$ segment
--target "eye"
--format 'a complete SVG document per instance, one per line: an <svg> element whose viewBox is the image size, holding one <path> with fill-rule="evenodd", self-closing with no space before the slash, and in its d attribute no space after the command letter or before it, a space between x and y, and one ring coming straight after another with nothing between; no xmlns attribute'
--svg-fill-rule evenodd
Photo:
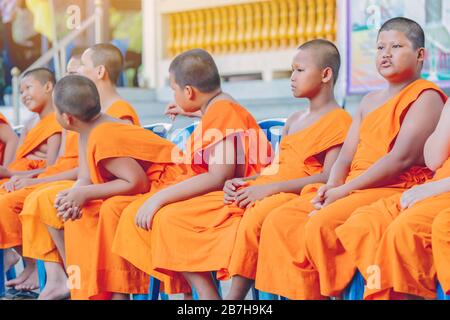
<svg viewBox="0 0 450 320"><path fill-rule="evenodd" d="M393 44L393 48L399 48L403 47L399 44L395 44L394 46Z"/></svg>
<svg viewBox="0 0 450 320"><path fill-rule="evenodd" d="M385 48L383 46L379 46L378 45L377 50L382 50Z"/></svg>
<svg viewBox="0 0 450 320"><path fill-rule="evenodd" d="M305 70L303 69L297 69L298 72L303 72Z"/></svg>

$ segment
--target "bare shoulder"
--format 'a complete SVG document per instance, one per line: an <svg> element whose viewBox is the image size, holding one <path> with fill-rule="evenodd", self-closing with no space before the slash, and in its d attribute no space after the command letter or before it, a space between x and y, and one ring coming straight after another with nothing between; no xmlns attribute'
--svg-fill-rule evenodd
<svg viewBox="0 0 450 320"><path fill-rule="evenodd" d="M369 113L375 108L380 105L385 95L383 90L379 90L371 92L370 92L363 96L361 100L357 111L359 115L363 117Z"/></svg>
<svg viewBox="0 0 450 320"><path fill-rule="evenodd" d="M301 119L305 115L307 111L305 110L302 110L295 112L289 116L286 122L286 126L288 126L294 123L295 123Z"/></svg>
<svg viewBox="0 0 450 320"><path fill-rule="evenodd" d="M416 113L417 117L435 118L440 115L444 107L444 102L440 94L434 90L427 90L420 94L420 95L417 99L411 106L408 112L408 117L413 117Z"/></svg>

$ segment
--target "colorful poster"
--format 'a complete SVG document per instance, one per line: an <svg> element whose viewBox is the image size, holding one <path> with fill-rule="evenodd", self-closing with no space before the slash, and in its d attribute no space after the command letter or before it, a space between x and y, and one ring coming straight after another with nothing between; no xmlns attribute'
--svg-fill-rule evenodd
<svg viewBox="0 0 450 320"><path fill-rule="evenodd" d="M416 21L424 28L426 39L426 47L427 51L422 76L426 79L433 81L443 88L450 87L450 0L347 0L348 34L348 47L347 80L347 94L360 94L385 87L385 82L378 73L375 66L376 44L378 30L384 22L391 18L399 16L407 17Z"/></svg>

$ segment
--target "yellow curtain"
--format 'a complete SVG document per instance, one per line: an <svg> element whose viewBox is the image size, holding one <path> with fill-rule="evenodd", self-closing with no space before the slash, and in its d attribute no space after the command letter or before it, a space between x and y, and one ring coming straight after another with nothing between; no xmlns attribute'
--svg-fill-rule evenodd
<svg viewBox="0 0 450 320"><path fill-rule="evenodd" d="M34 27L37 32L45 36L51 41L53 41L53 37L52 26L53 22L52 20L49 0L26 0L26 4L28 9L33 13L34 19Z"/></svg>

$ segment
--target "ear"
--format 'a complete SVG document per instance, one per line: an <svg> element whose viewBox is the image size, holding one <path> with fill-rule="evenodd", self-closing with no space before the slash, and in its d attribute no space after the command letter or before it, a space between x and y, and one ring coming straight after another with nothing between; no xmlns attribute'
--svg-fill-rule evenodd
<svg viewBox="0 0 450 320"><path fill-rule="evenodd" d="M322 75L322 82L325 83L329 83L327 82L333 81L333 73L332 68L328 67L324 69Z"/></svg>
<svg viewBox="0 0 450 320"><path fill-rule="evenodd" d="M185 97L189 100L194 100L196 95L193 87L189 85L186 85L184 89L184 91Z"/></svg>
<svg viewBox="0 0 450 320"><path fill-rule="evenodd" d="M54 87L53 83L49 82L47 82L44 87L45 93L51 93L53 91Z"/></svg>
<svg viewBox="0 0 450 320"><path fill-rule="evenodd" d="M102 80L100 79L105 79L107 73L106 69L104 65L99 65L97 68L97 79Z"/></svg>
<svg viewBox="0 0 450 320"><path fill-rule="evenodd" d="M420 62L424 62L426 54L426 49L424 48L419 48L418 51L418 61Z"/></svg>
<svg viewBox="0 0 450 320"><path fill-rule="evenodd" d="M62 113L61 116L62 119L64 123L68 126L72 126L74 121L73 117L70 115L66 113Z"/></svg>

